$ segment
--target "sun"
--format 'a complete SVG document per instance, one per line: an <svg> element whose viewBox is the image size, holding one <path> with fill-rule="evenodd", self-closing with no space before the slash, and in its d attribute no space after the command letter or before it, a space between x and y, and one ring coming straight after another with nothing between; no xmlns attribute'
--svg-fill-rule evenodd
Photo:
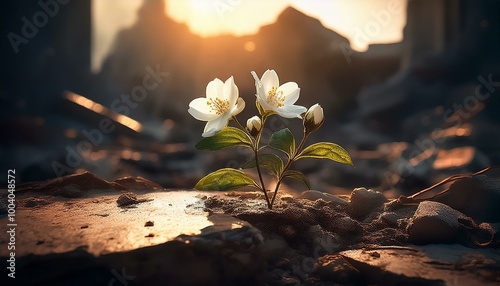
<svg viewBox="0 0 500 286"><path fill-rule="evenodd" d="M210 12L211 9L213 9L211 1L201 0L190 0L192 1L188 1L193 11L200 13L205 13Z"/></svg>

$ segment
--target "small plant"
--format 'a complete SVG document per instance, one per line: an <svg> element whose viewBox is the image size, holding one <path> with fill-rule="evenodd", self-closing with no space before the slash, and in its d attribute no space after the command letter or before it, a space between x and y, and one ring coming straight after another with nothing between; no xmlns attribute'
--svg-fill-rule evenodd
<svg viewBox="0 0 500 286"><path fill-rule="evenodd" d="M224 168L209 174L201 179L194 188L198 190L219 191L225 191L245 187L252 187L263 192L268 208L272 209L278 190L283 179L288 178L300 180L310 189L309 181L301 172L290 169L293 162L305 158L328 159L344 164L352 165L352 161L347 151L339 145L328 142L320 142L305 147L306 141L310 134L318 129L324 122L323 108L318 104L313 105L309 109L295 104L299 97L300 89L296 82L289 82L279 85L279 79L277 73L273 70L267 70L260 80L255 72L251 73L255 79L256 93L256 104L259 115L254 116L247 120L246 127L241 124L236 117L245 107L245 102L239 96L239 92L232 76L224 82L216 78L207 85L205 98L198 98L191 101L188 111L195 119L207 122L202 135L204 137L195 147L200 150L217 150L234 146L241 146L251 149L254 155L249 161L241 166L242 169L256 168L259 182L240 169ZM261 142L262 131L268 118L273 115L277 115L287 118L297 118L302 120L303 128L303 135L298 145L291 131L287 128L273 133L268 143L264 146ZM277 182L271 199L262 174L263 169L276 178ZM273 152L262 152L270 149L280 151L285 155L281 157ZM234 121L236 127L227 126L230 120Z"/></svg>

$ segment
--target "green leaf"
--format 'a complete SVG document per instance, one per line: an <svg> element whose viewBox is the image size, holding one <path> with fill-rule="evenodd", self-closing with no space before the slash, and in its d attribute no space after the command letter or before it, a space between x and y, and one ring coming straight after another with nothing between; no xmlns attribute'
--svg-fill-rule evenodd
<svg viewBox="0 0 500 286"><path fill-rule="evenodd" d="M268 144L268 145L274 149L282 151L290 158L292 157L294 152L295 152L295 140L292 133L291 132L288 128L286 128L272 134L272 135Z"/></svg>
<svg viewBox="0 0 500 286"><path fill-rule="evenodd" d="M278 156L274 154L262 154L258 156L260 166L271 172L273 174L279 177L284 168L284 164L281 158ZM256 162L255 157L249 161L242 166L243 169L254 168L256 167Z"/></svg>
<svg viewBox="0 0 500 286"><path fill-rule="evenodd" d="M321 142L310 145L306 148L297 156L296 160L303 158L329 159L336 162L353 166L352 160L350 156L346 150L337 144L332 143L328 142Z"/></svg>
<svg viewBox="0 0 500 286"><path fill-rule="evenodd" d="M258 188L256 182L249 176L242 171L231 168L224 168L211 173L204 177L196 184L194 188L201 191L224 191L236 189L241 187L250 186Z"/></svg>
<svg viewBox="0 0 500 286"><path fill-rule="evenodd" d="M307 178L299 171L292 170L288 170L283 174L283 178L291 178L302 181L309 189L311 188L310 184Z"/></svg>
<svg viewBox="0 0 500 286"><path fill-rule="evenodd" d="M204 138L197 143L194 147L200 150L209 150L213 151L233 146L242 146L251 148L252 142L250 138L246 133L241 130L237 128L231 127L225 127L220 131L213 135L214 136Z"/></svg>

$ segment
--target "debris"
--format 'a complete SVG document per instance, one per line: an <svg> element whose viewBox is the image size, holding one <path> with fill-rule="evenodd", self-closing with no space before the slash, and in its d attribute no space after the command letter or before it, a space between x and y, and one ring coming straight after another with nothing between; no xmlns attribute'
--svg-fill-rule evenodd
<svg viewBox="0 0 500 286"><path fill-rule="evenodd" d="M139 199L132 193L127 193L120 195L116 202L117 202L118 206L123 207L132 205L148 201L150 201L153 199Z"/></svg>

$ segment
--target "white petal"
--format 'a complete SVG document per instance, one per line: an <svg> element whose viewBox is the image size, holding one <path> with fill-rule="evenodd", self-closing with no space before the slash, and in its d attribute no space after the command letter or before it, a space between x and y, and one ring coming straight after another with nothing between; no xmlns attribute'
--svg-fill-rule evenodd
<svg viewBox="0 0 500 286"><path fill-rule="evenodd" d="M203 133L202 132L202 137L210 137L214 135L218 130L213 129L207 130L206 131L208 123L207 124Z"/></svg>
<svg viewBox="0 0 500 286"><path fill-rule="evenodd" d="M279 79L277 73L273 70L267 70L263 75L261 81L263 86L266 93L270 91L272 88L273 87L278 88L279 86Z"/></svg>
<svg viewBox="0 0 500 286"><path fill-rule="evenodd" d="M276 106L273 105L268 103L266 98L258 96L257 99L257 100L261 106L265 111L274 111L276 110Z"/></svg>
<svg viewBox="0 0 500 286"><path fill-rule="evenodd" d="M209 121L213 120L218 117L216 114L211 111L207 104L208 100L205 98L199 98L195 99L190 102L188 112L196 119L202 121Z"/></svg>
<svg viewBox="0 0 500 286"><path fill-rule="evenodd" d="M204 129L204 133L201 135L204 137L209 137L219 131L227 125L229 119L230 113L226 113L217 118L214 120L207 122L207 123Z"/></svg>
<svg viewBox="0 0 500 286"><path fill-rule="evenodd" d="M234 79L232 75L231 77L227 79L225 83L224 82L223 93L224 99L225 99L229 101L229 105L230 107L234 106L239 95L239 91L234 81Z"/></svg>
<svg viewBox="0 0 500 286"><path fill-rule="evenodd" d="M301 118L301 114L307 111L307 108L303 107L304 106L292 105L286 105L282 107L277 109L276 112L281 116L287 118Z"/></svg>
<svg viewBox="0 0 500 286"><path fill-rule="evenodd" d="M262 84L261 81L255 71L252 71L251 74L253 77L255 81L255 85L257 90L260 90L258 89L262 88Z"/></svg>
<svg viewBox="0 0 500 286"><path fill-rule="evenodd" d="M251 73L254 78L255 82L256 92L256 94L255 94L257 98L262 98L264 101L265 99L265 91L263 90L263 86L261 80L260 80L255 72L256 71L252 71Z"/></svg>
<svg viewBox="0 0 500 286"><path fill-rule="evenodd" d="M296 83L292 82L290 82L283 85L278 88L278 92L283 90L283 95L285 96L284 105L292 105L298 100L300 92L300 88L298 88Z"/></svg>
<svg viewBox="0 0 500 286"><path fill-rule="evenodd" d="M209 82L206 88L206 97L209 98L223 98L223 90L224 84L220 79L216 78L215 79Z"/></svg>
<svg viewBox="0 0 500 286"><path fill-rule="evenodd" d="M245 106L245 102L242 98L238 98L236 105L235 105L231 111L231 115L234 116L235 116L241 112L244 108Z"/></svg>

